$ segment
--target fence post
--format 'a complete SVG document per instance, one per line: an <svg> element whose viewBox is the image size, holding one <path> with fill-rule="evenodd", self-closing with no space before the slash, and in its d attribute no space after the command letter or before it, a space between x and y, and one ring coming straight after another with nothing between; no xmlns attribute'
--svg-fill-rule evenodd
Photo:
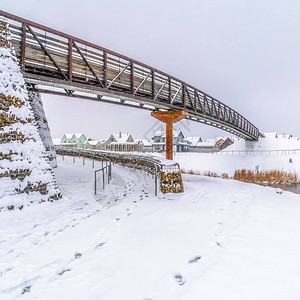
<svg viewBox="0 0 300 300"><path fill-rule="evenodd" d="M96 170L95 173L95 196L97 194L96 181Z"/></svg>
<svg viewBox="0 0 300 300"><path fill-rule="evenodd" d="M155 196L157 196L157 168L156 164L154 164L155 168Z"/></svg>
<svg viewBox="0 0 300 300"><path fill-rule="evenodd" d="M103 179L103 191L105 189L105 185L104 180L105 180L104 173L104 169L102 167Z"/></svg>
<svg viewBox="0 0 300 300"><path fill-rule="evenodd" d="M92 168L94 168L94 157L93 155Z"/></svg>

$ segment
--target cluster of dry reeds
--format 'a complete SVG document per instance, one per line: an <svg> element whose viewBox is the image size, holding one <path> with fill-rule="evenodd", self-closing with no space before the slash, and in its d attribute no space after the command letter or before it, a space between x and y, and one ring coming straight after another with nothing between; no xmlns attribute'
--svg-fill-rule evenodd
<svg viewBox="0 0 300 300"><path fill-rule="evenodd" d="M216 172L206 171L202 172L204 173L202 175L201 172L196 170L196 171L191 169L189 170L181 169L181 173L184 174L197 175L201 175L211 177L220 177L224 179L229 179L229 175L227 173L223 173L222 176L218 176Z"/></svg>
<svg viewBox="0 0 300 300"><path fill-rule="evenodd" d="M249 170L241 169L243 170L236 170L234 174L234 179L240 181L253 183L267 185L290 185L297 184L299 181L297 174L293 173L276 170L268 171L264 171L256 172Z"/></svg>
<svg viewBox="0 0 300 300"><path fill-rule="evenodd" d="M190 169L191 170L182 169L180 170L182 174L198 175L201 175L201 172L196 170L197 171Z"/></svg>

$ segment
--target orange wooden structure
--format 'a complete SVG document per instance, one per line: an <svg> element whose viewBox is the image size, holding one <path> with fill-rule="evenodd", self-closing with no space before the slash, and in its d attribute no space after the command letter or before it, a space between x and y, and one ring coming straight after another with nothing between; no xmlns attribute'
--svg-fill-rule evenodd
<svg viewBox="0 0 300 300"><path fill-rule="evenodd" d="M165 111L151 112L151 116L161 121L162 122L166 123L166 159L174 160L173 159L173 123L175 123L187 117L188 113L182 110L171 110L169 111Z"/></svg>

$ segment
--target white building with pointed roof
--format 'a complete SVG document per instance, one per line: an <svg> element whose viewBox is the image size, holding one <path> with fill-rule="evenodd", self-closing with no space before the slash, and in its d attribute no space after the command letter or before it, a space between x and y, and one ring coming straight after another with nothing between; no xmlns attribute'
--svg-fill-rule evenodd
<svg viewBox="0 0 300 300"><path fill-rule="evenodd" d="M131 134L127 133L123 133L119 132L120 133L115 133L111 134L104 144L103 143L102 149L112 151L137 151L138 147L138 141L134 140Z"/></svg>

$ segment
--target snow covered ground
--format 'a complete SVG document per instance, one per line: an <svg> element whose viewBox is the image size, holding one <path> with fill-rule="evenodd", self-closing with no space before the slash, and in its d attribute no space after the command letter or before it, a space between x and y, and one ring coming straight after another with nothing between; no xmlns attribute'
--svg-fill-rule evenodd
<svg viewBox="0 0 300 300"><path fill-rule="evenodd" d="M300 196L287 192L279 193L276 189L222 179L190 175L184 175L185 193L178 195L162 195L154 197L154 183L152 178L140 172L113 166L113 178L111 187L94 197L93 192L94 173L89 160L84 167L79 159L74 165L69 157L62 161L59 157L56 173L64 198L53 203L34 204L19 211L0 212L0 299L98 299L153 300L244 299L273 299L300 299L300 215ZM105 197L111 192L117 197Z"/></svg>
<svg viewBox="0 0 300 300"><path fill-rule="evenodd" d="M229 176L233 176L235 170L242 169L252 170L255 171L256 166L259 166L259 170L281 170L294 173L295 172L300 176L300 152L296 154L276 155L278 154L264 155L228 155L196 153L178 153L174 156L174 160L179 163L181 169L198 171L203 174L208 171L214 172L220 175L226 172ZM289 162L291 158L292 162Z"/></svg>
<svg viewBox="0 0 300 300"><path fill-rule="evenodd" d="M262 138L255 142L248 142L242 139L236 140L233 144L222 151L214 154L206 153L176 153L174 156L174 160L179 163L181 168L185 170L189 170L198 171L202 173L209 171L217 173L219 176L223 173L227 173L229 176L233 176L235 170L241 169L256 170L256 166L258 166L259 170L282 170L288 172L296 172L300 177L300 141L296 138L275 138L275 134L269 134L266 134L266 138ZM298 151L292 151L292 149L298 149Z"/></svg>

